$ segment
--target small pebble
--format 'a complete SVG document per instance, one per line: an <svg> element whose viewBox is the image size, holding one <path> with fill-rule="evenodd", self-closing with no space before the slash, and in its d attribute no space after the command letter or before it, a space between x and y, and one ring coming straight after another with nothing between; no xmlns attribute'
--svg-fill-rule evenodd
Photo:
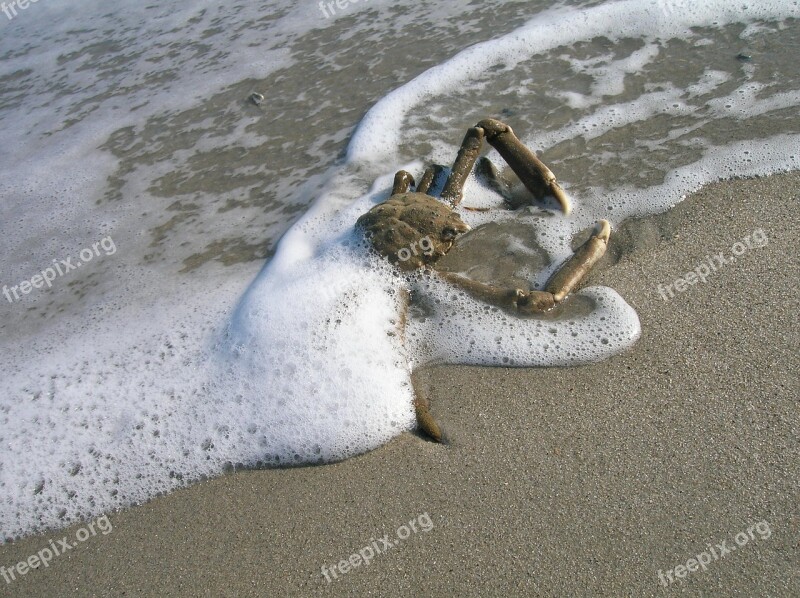
<svg viewBox="0 0 800 598"><path fill-rule="evenodd" d="M255 105L258 106L262 105L262 104L265 100L264 96L260 93L254 92L249 96L249 100Z"/></svg>

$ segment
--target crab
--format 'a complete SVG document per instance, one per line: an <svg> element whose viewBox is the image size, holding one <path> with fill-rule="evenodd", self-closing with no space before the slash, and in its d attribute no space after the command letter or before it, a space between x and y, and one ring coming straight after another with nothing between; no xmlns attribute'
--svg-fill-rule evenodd
<svg viewBox="0 0 800 598"><path fill-rule="evenodd" d="M554 197L566 215L571 211L569 199L549 168L516 137L510 126L494 119L485 119L468 130L439 197L432 195L436 179L447 170L435 164L427 168L417 184L409 172L402 170L396 173L390 198L375 206L357 220L357 226L364 231L373 248L403 271L428 270L476 298L521 316L541 314L552 309L569 295L606 251L611 229L609 222L603 219L597 223L591 236L553 275L542 290L503 287L475 281L455 273L435 269L436 262L451 250L458 237L471 229L453 209L462 201L465 182L475 166L485 140L495 148L531 194L540 200L548 196ZM414 383L415 391L414 406L419 430L436 442L442 442L444 438L441 427L432 416L429 401ZM486 171L491 181L498 185L496 171L488 160L482 159L478 165Z"/></svg>

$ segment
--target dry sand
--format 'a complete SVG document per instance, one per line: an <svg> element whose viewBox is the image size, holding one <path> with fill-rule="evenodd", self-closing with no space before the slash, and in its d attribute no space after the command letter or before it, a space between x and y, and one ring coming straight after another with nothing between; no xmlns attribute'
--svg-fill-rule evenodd
<svg viewBox="0 0 800 598"><path fill-rule="evenodd" d="M241 471L110 516L114 532L96 536L9 585L0 577L1 596L502 596L641 596L684 593L699 596L800 596L798 485L800 478L798 390L798 196L800 173L709 186L666 214L627 226L616 233L611 255L588 282L613 286L640 313L643 335L632 351L602 363L580 368L539 370L441 367L429 371L435 412L453 440L449 446L438 446L408 434L369 454L338 464L289 470ZM666 302L657 291L710 256L725 251L760 227L768 237L768 246L748 251L709 278ZM427 512L434 528L413 532L393 549L328 583L321 571L365 547ZM78 526L0 547L0 564L8 567L48 546L48 538L75 537ZM720 557L664 588L658 577L706 550L710 543ZM743 546L736 546L736 535L765 521L770 535L755 532ZM714 546L723 542L737 549L724 556Z"/></svg>

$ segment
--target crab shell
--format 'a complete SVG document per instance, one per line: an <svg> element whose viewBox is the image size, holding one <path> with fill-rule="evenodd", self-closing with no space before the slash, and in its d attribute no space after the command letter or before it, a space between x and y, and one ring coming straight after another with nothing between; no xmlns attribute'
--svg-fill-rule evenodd
<svg viewBox="0 0 800 598"><path fill-rule="evenodd" d="M446 204L424 193L408 192L393 195L386 201L374 207L358 219L357 225L364 230L373 247L382 255L401 269L407 271L423 267L435 262L449 251L458 235L470 230L468 225Z"/></svg>

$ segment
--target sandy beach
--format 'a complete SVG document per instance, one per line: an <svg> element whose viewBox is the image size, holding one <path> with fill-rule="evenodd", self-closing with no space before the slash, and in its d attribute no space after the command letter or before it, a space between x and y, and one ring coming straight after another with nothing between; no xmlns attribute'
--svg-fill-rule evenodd
<svg viewBox="0 0 800 598"><path fill-rule="evenodd" d="M333 465L283 470L238 471L109 516L114 531L89 537L47 564L0 584L1 596L501 596L640 596L680 594L711 596L800 596L798 481L800 477L798 390L798 219L796 213L800 173L709 185L666 214L627 224L615 233L609 254L587 283L612 286L639 312L643 333L633 350L597 365L565 369L433 368L427 372L436 413L453 441L443 447L408 434L364 456ZM85 538L81 525L0 546L0 564L9 569L61 538ZM721 251L731 261L666 301L657 289L673 283ZM749 248L743 240L760 229L769 241ZM380 541L387 534L391 550Z"/></svg>

